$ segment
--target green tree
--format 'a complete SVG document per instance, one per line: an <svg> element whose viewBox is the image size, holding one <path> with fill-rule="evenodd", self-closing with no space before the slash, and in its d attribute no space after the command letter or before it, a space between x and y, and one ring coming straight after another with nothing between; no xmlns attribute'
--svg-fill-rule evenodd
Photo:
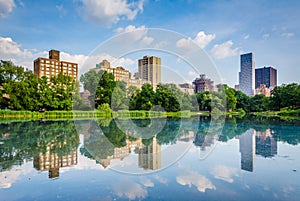
<svg viewBox="0 0 300 201"><path fill-rule="evenodd" d="M114 81L114 77L113 74L109 73L108 74L105 70L102 75L101 79L100 79L96 89L95 100L96 101L95 106L97 109L98 105L100 105L104 103L112 104L111 103L111 99L114 89L116 86L116 81Z"/></svg>
<svg viewBox="0 0 300 201"><path fill-rule="evenodd" d="M223 86L223 90L225 93L226 97L226 101L227 111L232 111L236 109L237 100L235 96L235 91L234 89L227 86L228 85L223 85L222 88Z"/></svg>
<svg viewBox="0 0 300 201"><path fill-rule="evenodd" d="M176 90L180 90L175 86L166 84L166 85L159 84L156 90L156 91L154 99L154 103L155 105L159 105L164 108L167 112L175 112L180 111L180 97L181 93Z"/></svg>
<svg viewBox="0 0 300 201"><path fill-rule="evenodd" d="M97 109L103 112L109 113L113 112L112 111L109 104L108 103L104 103L100 105L99 105Z"/></svg>
<svg viewBox="0 0 300 201"><path fill-rule="evenodd" d="M281 90L281 87L280 86L276 86L271 92L270 103L270 108L273 110L277 110L279 111L282 106Z"/></svg>
<svg viewBox="0 0 300 201"><path fill-rule="evenodd" d="M1 104L1 108L9 108L17 110L38 110L39 104L38 99L39 101L38 90L38 78L33 73L33 72L28 70L24 71L24 68L19 66L15 66L12 62L8 61L0 61L0 88L1 86L0 93L1 97L0 100Z"/></svg>
<svg viewBox="0 0 300 201"><path fill-rule="evenodd" d="M138 92L136 96L130 101L130 109L143 110L149 110L154 106L154 102L155 92L153 91L153 87L149 84L145 84L142 86L142 90Z"/></svg>
<svg viewBox="0 0 300 201"><path fill-rule="evenodd" d="M199 106L199 110L206 111L211 111L211 106L212 98L211 94L207 91L203 92L201 92L196 94L196 96Z"/></svg>
<svg viewBox="0 0 300 201"><path fill-rule="evenodd" d="M91 70L81 75L80 80L81 84L82 82L83 84L84 89L89 91L90 93L89 99L91 103L91 104L94 108L95 102L95 96L96 90L97 88L101 77L104 72L105 71L101 71L97 72L95 70Z"/></svg>
<svg viewBox="0 0 300 201"><path fill-rule="evenodd" d="M250 107L249 104L249 97L247 95L240 91L235 91L235 96L237 101L236 104L236 109L242 109L247 112L249 112Z"/></svg>
<svg viewBox="0 0 300 201"><path fill-rule="evenodd" d="M260 112L268 110L269 100L269 98L264 95L260 94L258 95L256 95L252 97L250 97L250 111L253 112Z"/></svg>
<svg viewBox="0 0 300 201"><path fill-rule="evenodd" d="M53 109L63 110L67 110L68 111L72 109L72 99L74 92L75 81L69 76L61 73L56 76L52 77L51 78L51 87L53 91L54 95L53 97L54 101Z"/></svg>
<svg viewBox="0 0 300 201"><path fill-rule="evenodd" d="M138 89L136 86L129 86L126 90L126 96L131 99L132 98L134 98L137 94L139 90Z"/></svg>

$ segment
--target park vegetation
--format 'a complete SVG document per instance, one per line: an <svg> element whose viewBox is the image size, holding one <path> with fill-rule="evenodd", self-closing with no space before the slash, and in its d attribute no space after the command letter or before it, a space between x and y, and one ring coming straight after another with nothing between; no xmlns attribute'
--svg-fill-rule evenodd
<svg viewBox="0 0 300 201"><path fill-rule="evenodd" d="M103 113L118 113L126 116L129 110L137 116L148 116L151 112L157 117L159 112L164 112L176 114L182 114L182 111L217 113L229 112L230 113L244 113L274 111L280 111L275 114L284 115L290 115L299 116L300 100L300 85L295 83L281 85L274 88L271 92L270 98L263 95L248 96L226 85L222 85L220 92L209 92L207 91L190 95L182 91L174 84L159 84L155 89L149 84L145 84L139 89L134 86L127 87L125 82L121 81L115 81L113 75L104 71L90 71L80 76L80 81L84 89L90 92L89 100L92 106L88 106L83 103L79 93L79 82L66 75L61 74L52 77L48 81L46 77L38 78L33 72L20 66L15 66L11 61L0 61L0 106L1 108L0 115L5 116L5 114L13 115L35 116L39 117L38 113L30 113L26 111L37 112L42 110L48 112L47 116L72 116L72 110L79 116L85 116L79 111L90 110L85 112L91 113L95 108L101 113L97 114L103 117Z"/></svg>

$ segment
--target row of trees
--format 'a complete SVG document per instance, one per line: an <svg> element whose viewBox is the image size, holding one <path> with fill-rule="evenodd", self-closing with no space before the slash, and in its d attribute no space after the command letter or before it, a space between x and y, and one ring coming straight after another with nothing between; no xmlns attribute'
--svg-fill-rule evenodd
<svg viewBox="0 0 300 201"><path fill-rule="evenodd" d="M80 81L83 83L84 89L88 90L91 94L89 98L96 108L102 108L103 104L109 104L113 110L121 110L125 109L136 110L148 110L153 109L160 110L162 109L169 112L176 112L182 110L197 110L198 105L196 98L189 95L183 92L177 88L175 84L159 84L154 92L152 85L148 84L144 84L140 90L134 86L127 87L125 82L121 81L114 81L114 76L111 74L104 71L94 72L96 71L89 71L81 76ZM155 106L161 106L159 107L153 107Z"/></svg>
<svg viewBox="0 0 300 201"><path fill-rule="evenodd" d="M295 109L300 108L300 85L295 83L279 86L274 88L271 93L271 97L266 97L263 95L257 95L250 97L241 92L227 86L223 85L221 92L204 92L191 95L183 92L174 84L159 84L154 91L150 84L146 84L140 89L133 86L127 87L125 82L119 81L114 81L114 75L105 71L89 71L81 76L80 80L83 84L84 89L88 90L91 94L89 98L92 103L91 109L100 107L103 108L103 104L108 105L114 110L130 109L131 110L148 110L152 109L157 110L164 110L170 112L176 112L181 110L202 111L228 111L243 110L247 112L257 112L271 110L279 110L282 108ZM61 74L53 77L49 80L45 77L39 78L31 71L15 65L9 61L0 61L0 105L1 109L25 110L36 111L42 108L48 110L61 110L82 109L84 108L79 92L79 83L74 80L69 76Z"/></svg>
<svg viewBox="0 0 300 201"><path fill-rule="evenodd" d="M276 111L286 107L292 109L300 108L300 85L295 83L276 87L271 92L271 97L267 97L263 95L248 96L241 92L227 86L223 84L221 92L203 92L190 95L181 91L175 84L159 84L155 90L155 92L150 84L143 85L141 89L133 86L127 87L125 82L119 81L114 81L114 76L106 71L101 71L97 72L93 71L89 71L81 76L81 81L84 85L84 88L91 92L90 100L95 104L95 108L101 107L104 104L109 104L113 110L120 110L124 109L137 110L149 110L155 108L156 105L162 107L165 111L172 112L176 112L181 110L202 111L210 111L214 110L219 111L231 111L242 110L246 112L258 112L270 110Z"/></svg>
<svg viewBox="0 0 300 201"><path fill-rule="evenodd" d="M52 76L49 82L46 77L39 78L31 71L24 68L20 66L15 66L12 62L8 61L0 61L0 105L1 109L25 110L36 111L42 108L48 110L71 110L73 104L80 104L80 97L78 89L78 83L69 76L61 74L53 77Z"/></svg>

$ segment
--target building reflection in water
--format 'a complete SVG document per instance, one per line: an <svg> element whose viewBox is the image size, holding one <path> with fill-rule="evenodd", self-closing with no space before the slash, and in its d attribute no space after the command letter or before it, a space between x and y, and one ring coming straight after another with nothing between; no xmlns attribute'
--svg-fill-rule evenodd
<svg viewBox="0 0 300 201"><path fill-rule="evenodd" d="M255 159L255 131L254 129L250 129L240 136L239 137L239 149L241 153L241 169L248 171L253 172L253 168Z"/></svg>
<svg viewBox="0 0 300 201"><path fill-rule="evenodd" d="M134 141L129 140L129 138L127 135L126 142L126 146L122 147L115 147L113 150L113 155L110 155L105 158L99 160L98 162L105 168L109 166L112 159L118 159L122 160L127 156L129 156L132 151L133 150L138 149L142 147L142 139L138 139Z"/></svg>
<svg viewBox="0 0 300 201"><path fill-rule="evenodd" d="M111 143L109 141L103 133L99 133L99 138L95 139L95 142L93 139L91 140L92 135L84 135L84 146L80 147L80 152L87 157L94 159L97 163L101 164L105 168L110 166L112 160L119 159L117 160L122 160L127 157L131 154L138 154L138 159L137 163L139 167L148 170L155 170L161 168L161 146L157 140L155 135L153 138L145 140L148 144L144 144L142 138L134 138L130 137L129 133L126 131L126 145L122 147L116 147Z"/></svg>
<svg viewBox="0 0 300 201"><path fill-rule="evenodd" d="M265 157L274 157L277 153L277 141L272 137L270 129L268 129L265 131L257 131L253 129L249 129L249 130L245 132L245 133L238 137L239 141L239 145L241 154L241 169L244 170L249 171L253 173L256 154Z"/></svg>
<svg viewBox="0 0 300 201"><path fill-rule="evenodd" d="M139 156L138 157L138 161L139 167L141 167L147 170L148 169L155 170L161 168L161 146L157 141L156 137L154 136L150 145L147 146L143 144L141 148L139 148L138 152Z"/></svg>
<svg viewBox="0 0 300 201"><path fill-rule="evenodd" d="M272 137L270 129L268 129L264 132L261 132L257 131L256 134L256 154L262 156L266 158L269 157L275 157L273 156L277 155L277 141Z"/></svg>
<svg viewBox="0 0 300 201"><path fill-rule="evenodd" d="M59 143L54 139L46 145L46 149L44 153L42 152L40 153L35 157L33 162L34 168L40 171L49 171L49 178L55 178L59 177L59 169L63 167L69 167L67 166L77 165L78 161L78 158L77 149L73 149L69 151L67 152L69 153L58 153L62 146L66 146L66 141L62 142L64 143ZM40 146L39 143L38 146Z"/></svg>
<svg viewBox="0 0 300 201"><path fill-rule="evenodd" d="M219 138L219 135L215 134L216 135L206 134L208 135L202 134L195 134L194 136L194 140L193 142L195 146L200 147L200 158L204 158L212 151L215 146L215 145Z"/></svg>
<svg viewBox="0 0 300 201"><path fill-rule="evenodd" d="M113 155L108 156L105 158L99 160L98 162L105 168L109 166L112 159L118 159L122 160L133 152L137 154L138 154L138 164L140 168L155 170L161 168L161 145L157 142L156 137L152 137L152 142L148 145L144 145L141 138L138 139L133 141L130 141L128 135L126 141L126 146L118 148L119 147L114 147Z"/></svg>

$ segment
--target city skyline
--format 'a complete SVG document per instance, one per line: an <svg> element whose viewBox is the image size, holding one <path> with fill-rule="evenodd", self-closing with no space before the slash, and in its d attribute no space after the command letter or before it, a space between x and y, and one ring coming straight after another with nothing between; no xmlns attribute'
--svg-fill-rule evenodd
<svg viewBox="0 0 300 201"><path fill-rule="evenodd" d="M87 66L82 66L83 62L97 46L111 37L121 33L139 30L140 34L132 35L132 39L145 44L156 44L156 39L149 37L147 28L158 28L167 29L185 35L187 39L178 40L176 45L183 47L193 41L201 47L211 59L220 75L222 81L232 87L238 83L239 55L250 51L255 53L256 67L273 66L281 73L278 77L278 85L285 83L300 82L297 75L300 73L299 62L296 58L299 51L299 27L296 22L299 17L297 10L300 4L298 1L273 2L269 1L242 2L236 1L179 1L175 3L171 1L137 1L115 0L110 4L105 1L92 1L78 0L71 2L52 1L46 2L28 2L8 0L0 2L0 58L4 60L11 60L17 65L21 65L33 70L32 60L39 57L46 57L49 49L61 49L61 59L78 63L80 68L79 75L89 70ZM120 66L126 66L132 72L137 66L132 57L126 55L118 61ZM194 79L196 72L183 66L183 78L190 82ZM163 63L169 66L182 65L175 59L166 59ZM115 60L114 56L104 52L99 57L98 62L105 58ZM235 12L242 9L252 10L248 13Z"/></svg>

